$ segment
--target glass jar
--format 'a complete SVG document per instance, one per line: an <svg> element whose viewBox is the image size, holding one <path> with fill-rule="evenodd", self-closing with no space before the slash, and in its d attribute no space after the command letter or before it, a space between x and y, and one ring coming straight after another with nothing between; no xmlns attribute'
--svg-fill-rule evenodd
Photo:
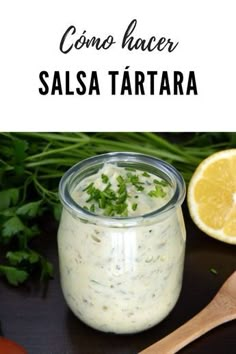
<svg viewBox="0 0 236 354"><path fill-rule="evenodd" d="M68 305L76 316L88 325L101 331L119 333L133 333L148 329L163 320L173 308L181 291L185 248L185 228L182 214L181 205L185 196L185 186L183 178L174 167L163 161L150 156L128 152L126 153L110 153L97 156L87 159L70 168L61 179L59 188L60 198L64 208L62 214L58 234L59 259L62 290L66 301ZM96 173L105 163L110 163L122 167L130 167L151 173L167 181L173 190L171 199L162 207L148 214L132 217L114 217L98 216L84 209L73 200L71 194L81 180Z"/></svg>

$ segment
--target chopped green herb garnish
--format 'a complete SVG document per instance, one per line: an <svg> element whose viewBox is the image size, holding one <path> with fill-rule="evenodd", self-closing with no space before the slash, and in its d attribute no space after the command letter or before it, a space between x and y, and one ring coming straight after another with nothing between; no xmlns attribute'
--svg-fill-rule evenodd
<svg viewBox="0 0 236 354"><path fill-rule="evenodd" d="M124 184L119 185L118 194L120 195L124 193L125 191L127 194L126 186L125 182Z"/></svg>
<svg viewBox="0 0 236 354"><path fill-rule="evenodd" d="M128 215L127 206L125 202L128 197L126 187L126 183L122 176L118 176L117 179L119 186L117 193L112 189L111 183L107 181L107 185L105 189L101 190L97 188L96 189L92 183L87 188L86 186L86 191L89 197L86 201L87 203L91 202L95 202L89 207L84 208L91 211L95 213L96 205L97 204L99 208L104 209L104 215L109 216L113 216L117 215L126 216ZM107 179L103 177L104 181Z"/></svg>
<svg viewBox="0 0 236 354"><path fill-rule="evenodd" d="M90 207L90 211L93 212L95 212L95 205L93 203Z"/></svg>
<svg viewBox="0 0 236 354"><path fill-rule="evenodd" d="M106 184L105 188L101 190L95 187L94 183L90 183L84 190L89 196L85 203L90 203L87 210L95 213L96 207L103 209L103 215L110 216L114 216L118 215L123 216L128 216L128 211L127 198L138 198L138 192L144 191L146 186L151 185L151 181L143 183L140 179L140 176L147 177L147 178L152 176L145 171L138 171L132 168L124 168L129 171L124 175L119 175L116 177L117 185L114 189L106 174L101 174L101 178L102 182ZM165 182L167 181L154 179L154 189L148 192L149 197L161 198L165 197L166 193L163 187L169 183ZM128 191L131 186L134 186L137 192L133 195L133 190L129 196ZM137 208L139 203L132 203L131 207L134 212Z"/></svg>
<svg viewBox="0 0 236 354"><path fill-rule="evenodd" d="M100 192L100 197L101 195L101 194L106 198L110 200L114 200L116 199L116 195L114 191L109 187L110 188L106 188L103 192Z"/></svg>
<svg viewBox="0 0 236 354"><path fill-rule="evenodd" d="M210 271L212 273L216 275L218 274L218 272L215 268L211 268Z"/></svg>
<svg viewBox="0 0 236 354"><path fill-rule="evenodd" d="M112 212L113 212L111 205L107 205L104 211L104 215L107 216L112 216Z"/></svg>
<svg viewBox="0 0 236 354"><path fill-rule="evenodd" d="M111 185L110 181L104 190L105 191L109 190L111 186Z"/></svg>
<svg viewBox="0 0 236 354"><path fill-rule="evenodd" d="M139 180L139 176L131 173L129 173L131 172L127 173L127 182L128 182L134 185L138 183L140 183Z"/></svg>
<svg viewBox="0 0 236 354"><path fill-rule="evenodd" d="M132 209L134 212L137 208L138 204L137 203L133 203L132 205Z"/></svg>
<svg viewBox="0 0 236 354"><path fill-rule="evenodd" d="M144 187L140 185L136 184L135 186L138 191L143 191L144 189Z"/></svg>
<svg viewBox="0 0 236 354"><path fill-rule="evenodd" d="M166 193L160 185L156 185L155 188L155 190L152 190L147 194L151 197L160 197L162 198L166 196Z"/></svg>
<svg viewBox="0 0 236 354"><path fill-rule="evenodd" d="M143 183L139 181L139 176L131 173L127 173L127 183L130 183L135 186L138 191L143 191L144 189L144 187L142 185Z"/></svg>
<svg viewBox="0 0 236 354"><path fill-rule="evenodd" d="M146 177L150 177L150 174L146 173L148 172L143 172L142 176Z"/></svg>
<svg viewBox="0 0 236 354"><path fill-rule="evenodd" d="M121 215L126 216L126 213L128 205L125 203L121 203L119 204L113 205L113 208L116 213Z"/></svg>
<svg viewBox="0 0 236 354"><path fill-rule="evenodd" d="M119 196L117 200L117 203L122 203L126 201L127 197L127 192L125 191L123 192L122 192Z"/></svg>
<svg viewBox="0 0 236 354"><path fill-rule="evenodd" d="M106 184L107 182L108 184L109 179L107 175L103 174L102 173L101 179L102 177L102 182Z"/></svg>
<svg viewBox="0 0 236 354"><path fill-rule="evenodd" d="M125 181L122 176L119 175L117 178L117 183L118 181L119 185L121 185L125 183Z"/></svg>
<svg viewBox="0 0 236 354"><path fill-rule="evenodd" d="M128 217L128 209L125 209L122 214L123 217Z"/></svg>
<svg viewBox="0 0 236 354"><path fill-rule="evenodd" d="M98 200L100 196L100 192L101 192L100 190L92 186L93 187L90 187L87 191L87 192L90 196L86 202L89 202L93 200Z"/></svg>
<svg viewBox="0 0 236 354"><path fill-rule="evenodd" d="M105 194L100 194L100 197L98 201L99 208L104 209L106 205L106 199L104 195Z"/></svg>
<svg viewBox="0 0 236 354"><path fill-rule="evenodd" d="M93 188L94 183L93 182L91 183L84 189L82 190L85 191L91 190L92 186Z"/></svg>
<svg viewBox="0 0 236 354"><path fill-rule="evenodd" d="M154 181L153 181L155 184L163 186L163 187L168 186L168 182L164 180L160 180L154 179Z"/></svg>
<svg viewBox="0 0 236 354"><path fill-rule="evenodd" d="M154 190L152 190L147 194L151 197L158 197L156 195L156 191Z"/></svg>

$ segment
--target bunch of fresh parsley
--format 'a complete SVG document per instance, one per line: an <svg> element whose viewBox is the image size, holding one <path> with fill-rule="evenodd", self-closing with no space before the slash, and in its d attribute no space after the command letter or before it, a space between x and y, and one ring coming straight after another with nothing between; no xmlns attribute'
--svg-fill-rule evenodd
<svg viewBox="0 0 236 354"><path fill-rule="evenodd" d="M38 236L40 232L36 221L39 216L41 216L46 209L45 201L37 195L34 190L30 191L32 181L32 177L25 168L25 159L27 156L28 142L17 138L12 139L1 139L0 166L0 183L1 187L0 194L0 242L6 251L5 258L0 266L0 275L4 276L10 284L17 285L27 280L31 274L40 272L40 276L42 280L52 276L53 272L52 264L45 259L45 257L30 247L32 238Z"/></svg>

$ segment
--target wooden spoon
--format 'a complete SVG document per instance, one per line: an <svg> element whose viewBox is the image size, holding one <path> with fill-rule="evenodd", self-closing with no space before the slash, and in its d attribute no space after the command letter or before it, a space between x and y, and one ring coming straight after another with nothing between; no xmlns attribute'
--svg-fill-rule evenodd
<svg viewBox="0 0 236 354"><path fill-rule="evenodd" d="M185 346L210 330L221 324L225 323L234 319L236 319L236 270L227 280L220 289L212 300L206 307L190 320L169 335L140 352L139 354L172 354L176 353Z"/></svg>

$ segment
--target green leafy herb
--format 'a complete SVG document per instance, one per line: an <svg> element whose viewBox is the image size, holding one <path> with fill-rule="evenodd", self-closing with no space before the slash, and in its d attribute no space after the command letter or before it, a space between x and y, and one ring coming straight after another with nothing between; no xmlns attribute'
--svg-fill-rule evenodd
<svg viewBox="0 0 236 354"><path fill-rule="evenodd" d="M53 215L56 221L59 221L61 216L62 211L62 207L61 204L56 204L54 205L53 206Z"/></svg>
<svg viewBox="0 0 236 354"><path fill-rule="evenodd" d="M154 183L158 185L165 186L163 187L168 186L168 182L164 180L160 180L154 179Z"/></svg>
<svg viewBox="0 0 236 354"><path fill-rule="evenodd" d="M145 188L141 185L136 184L135 186L138 191L143 191L144 189Z"/></svg>
<svg viewBox="0 0 236 354"><path fill-rule="evenodd" d="M145 188L141 185L144 183L140 182L139 177L138 175L130 173L127 173L127 177L126 182L129 183L130 183L135 186L138 191L143 191L144 189Z"/></svg>
<svg viewBox="0 0 236 354"><path fill-rule="evenodd" d="M104 209L107 203L107 202L106 198L104 194L100 194L100 199L99 197L98 204L99 208Z"/></svg>
<svg viewBox="0 0 236 354"><path fill-rule="evenodd" d="M146 177L150 177L150 174L146 173L148 172L143 172L142 176Z"/></svg>
<svg viewBox="0 0 236 354"><path fill-rule="evenodd" d="M125 181L122 176L119 175L117 178L117 181L120 185L121 186L125 184Z"/></svg>
<svg viewBox="0 0 236 354"><path fill-rule="evenodd" d="M134 185L138 183L140 183L139 180L139 176L135 174L128 172L127 175L127 183L130 183Z"/></svg>
<svg viewBox="0 0 236 354"><path fill-rule="evenodd" d="M96 205L100 208L104 210L103 214L106 216L116 216L114 215L127 216L128 214L126 200L128 196L126 188L126 183L122 176L117 177L118 186L118 190L117 192L112 189L111 183L107 179L107 185L104 190L96 189L92 183L84 189L89 196L85 203L89 203L93 202L88 209L94 213Z"/></svg>
<svg viewBox="0 0 236 354"><path fill-rule="evenodd" d="M19 189L17 188L11 188L1 191L0 192L0 211L4 210L10 207L10 205L16 205L19 199Z"/></svg>
<svg viewBox="0 0 236 354"><path fill-rule="evenodd" d="M95 212L95 205L93 203L90 208L91 213L92 212Z"/></svg>
<svg viewBox="0 0 236 354"><path fill-rule="evenodd" d="M106 184L107 182L108 184L109 179L107 175L103 174L102 173L101 179L102 177L102 182Z"/></svg>
<svg viewBox="0 0 236 354"><path fill-rule="evenodd" d="M14 216L9 218L2 224L2 234L3 238L10 238L15 235L22 231L24 231L25 227L25 226L21 220L18 216Z"/></svg>
<svg viewBox="0 0 236 354"><path fill-rule="evenodd" d="M155 186L155 190L151 190L148 194L150 197L154 197L158 198L158 197L162 198L166 196L166 193L161 186L157 185Z"/></svg>
<svg viewBox="0 0 236 354"><path fill-rule="evenodd" d="M94 183L93 182L89 184L83 191L88 191L88 194L90 194L93 188Z"/></svg>
<svg viewBox="0 0 236 354"><path fill-rule="evenodd" d="M13 251L11 251L6 254L7 259L8 259L10 264L15 266L27 261L28 262L31 264L37 263L39 261L40 257L41 256L37 253L31 250L24 250L20 251L11 252Z"/></svg>
<svg viewBox="0 0 236 354"><path fill-rule="evenodd" d="M53 267L51 263L47 261L44 257L42 257L40 258L41 268L41 274L40 278L42 282L45 279L52 278L53 276Z"/></svg>
<svg viewBox="0 0 236 354"><path fill-rule="evenodd" d="M10 284L16 286L24 282L28 278L29 274L29 273L23 270L21 270L15 267L9 266L0 265L0 274L5 276L5 277Z"/></svg>
<svg viewBox="0 0 236 354"><path fill-rule="evenodd" d="M33 218L42 214L43 210L42 208L41 210L41 205L42 201L40 200L41 201L32 202L25 204L20 207L16 210L16 214L20 216L24 216L29 218Z"/></svg>

